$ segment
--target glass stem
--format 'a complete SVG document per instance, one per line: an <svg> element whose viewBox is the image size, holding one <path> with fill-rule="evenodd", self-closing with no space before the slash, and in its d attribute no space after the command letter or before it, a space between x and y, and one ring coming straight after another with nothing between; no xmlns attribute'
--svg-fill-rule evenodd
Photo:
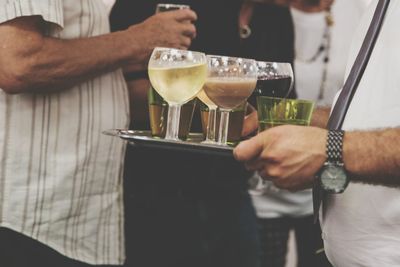
<svg viewBox="0 0 400 267"><path fill-rule="evenodd" d="M221 110L220 125L219 130L218 143L227 145L228 130L229 124L229 114L230 110L222 109Z"/></svg>
<svg viewBox="0 0 400 267"><path fill-rule="evenodd" d="M216 124L217 108L213 107L211 108L209 108L208 120L207 131L206 141L209 142L216 142Z"/></svg>
<svg viewBox="0 0 400 267"><path fill-rule="evenodd" d="M180 117L181 105L175 104L169 104L168 115L167 126L165 139L170 140L179 140L178 136L179 132L179 123Z"/></svg>

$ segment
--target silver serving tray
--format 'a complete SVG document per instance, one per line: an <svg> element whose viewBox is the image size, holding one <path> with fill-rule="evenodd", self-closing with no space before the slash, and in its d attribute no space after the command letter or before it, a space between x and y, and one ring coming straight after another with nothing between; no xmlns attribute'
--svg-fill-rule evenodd
<svg viewBox="0 0 400 267"><path fill-rule="evenodd" d="M186 141L175 141L167 140L155 137L152 136L150 131L131 130L119 129L112 129L110 130L103 131L103 134L111 136L115 136L127 141L128 141L130 145L171 150L176 151L205 154L232 157L234 147L227 146L223 146L208 144L202 144L203 139L203 135L199 133L190 133Z"/></svg>

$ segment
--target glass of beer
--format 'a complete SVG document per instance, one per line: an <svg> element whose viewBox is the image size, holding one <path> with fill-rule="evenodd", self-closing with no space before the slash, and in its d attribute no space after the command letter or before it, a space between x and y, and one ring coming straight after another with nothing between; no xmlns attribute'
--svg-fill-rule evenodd
<svg viewBox="0 0 400 267"><path fill-rule="evenodd" d="M151 85L148 91L148 98L149 116L151 132L153 137L164 138L166 133L167 120L168 110L168 103L156 92ZM196 105L196 98L187 103L182 106L180 118L179 131L179 138L182 140L186 140L190 131L193 116ZM188 9L191 7L187 5L181 5L165 3L160 3L162 4L157 4L156 13L169 11L183 9Z"/></svg>
<svg viewBox="0 0 400 267"><path fill-rule="evenodd" d="M203 89L212 102L216 104L219 108L221 113L217 144L227 146L227 142L229 121L229 113L247 100L255 88L257 80L257 69L256 60L222 56L212 56L207 56L208 68L208 76Z"/></svg>
<svg viewBox="0 0 400 267"><path fill-rule="evenodd" d="M182 105L195 98L202 88L205 82L207 74L207 60L204 53L170 48L162 48L156 47L151 55L148 67L148 71L151 84L157 92L169 105L166 133L165 139L179 141L179 124L180 114Z"/></svg>

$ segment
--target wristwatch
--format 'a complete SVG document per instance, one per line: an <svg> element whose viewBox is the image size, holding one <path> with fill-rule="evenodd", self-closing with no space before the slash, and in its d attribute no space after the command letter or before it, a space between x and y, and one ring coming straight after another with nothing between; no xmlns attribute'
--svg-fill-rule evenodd
<svg viewBox="0 0 400 267"><path fill-rule="evenodd" d="M346 188L348 186L349 180L343 161L342 155L343 143L344 131L340 130L329 130L328 133L326 148L327 159L319 172L319 177L322 189L329 193L342 193Z"/></svg>

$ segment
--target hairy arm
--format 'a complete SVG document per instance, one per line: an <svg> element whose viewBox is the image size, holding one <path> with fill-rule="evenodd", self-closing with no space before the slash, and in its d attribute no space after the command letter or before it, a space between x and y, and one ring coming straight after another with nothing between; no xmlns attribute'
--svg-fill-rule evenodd
<svg viewBox="0 0 400 267"><path fill-rule="evenodd" d="M317 107L314 111L311 120L311 126L322 128L326 128L327 126L327 124L330 114L331 107Z"/></svg>
<svg viewBox="0 0 400 267"><path fill-rule="evenodd" d="M346 132L344 140L343 154L345 166L351 177L352 181L356 181L368 183L400 187L400 128L394 128L377 131L361 132Z"/></svg>
<svg viewBox="0 0 400 267"><path fill-rule="evenodd" d="M182 20L196 20L194 12L185 10L166 13L151 17L146 21L122 31L95 37L67 40L48 37L44 35L44 23L40 16L22 17L0 24L0 75L0 86L6 93L45 92L68 88L81 82L121 67L128 69L141 69L145 68L148 57L154 47L158 45L182 48L190 45L191 38L195 32L194 25L180 22Z"/></svg>
<svg viewBox="0 0 400 267"><path fill-rule="evenodd" d="M262 177L273 181L276 186L290 190L298 190L306 188L313 184L317 173L321 168L326 159L326 142L327 130L315 127L307 127L286 125L269 129L260 133L256 137L241 143L235 148L234 153L237 160L245 162L247 169L254 171L258 171ZM400 187L400 128L377 131L356 132L346 131L343 144L343 155L345 167L348 172L352 181L390 186Z"/></svg>

